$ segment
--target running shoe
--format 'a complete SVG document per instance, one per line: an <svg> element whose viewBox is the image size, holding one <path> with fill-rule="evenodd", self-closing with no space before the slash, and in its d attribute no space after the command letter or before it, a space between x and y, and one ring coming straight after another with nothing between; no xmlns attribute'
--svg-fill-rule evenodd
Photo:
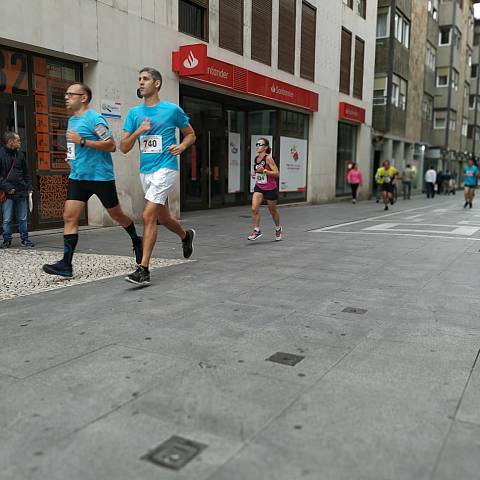
<svg viewBox="0 0 480 480"><path fill-rule="evenodd" d="M30 248L34 248L35 246L33 242L31 240L27 239L20 242L23 247Z"/></svg>
<svg viewBox="0 0 480 480"><path fill-rule="evenodd" d="M472 202L469 202L469 208L472 208L473 205Z"/></svg>
<svg viewBox="0 0 480 480"><path fill-rule="evenodd" d="M42 268L45 273L52 275L58 275L67 278L73 278L73 269L71 265L68 265L62 260L59 261L52 264L44 264Z"/></svg>
<svg viewBox="0 0 480 480"><path fill-rule="evenodd" d="M262 234L261 230L255 230L255 228L247 238L248 240L253 241L254 241L263 236L263 232Z"/></svg>
<svg viewBox="0 0 480 480"><path fill-rule="evenodd" d="M194 251L193 241L194 241L195 234L195 230L189 228L186 232L186 236L184 240L182 240L183 255L186 259L190 258Z"/></svg>
<svg viewBox="0 0 480 480"><path fill-rule="evenodd" d="M469 205L469 203L467 200L464 204L464 208L463 206L464 209L468 207L467 206Z"/></svg>
<svg viewBox="0 0 480 480"><path fill-rule="evenodd" d="M384 208L384 212L385 211L389 210L389 208L387 204Z"/></svg>
<svg viewBox="0 0 480 480"><path fill-rule="evenodd" d="M282 240L282 228L280 227L279 229L275 229L275 241L279 241Z"/></svg>
<svg viewBox="0 0 480 480"><path fill-rule="evenodd" d="M143 255L142 238L143 237L138 237L138 240L133 242L133 249L135 257L135 260L137 265L141 264L142 259Z"/></svg>
<svg viewBox="0 0 480 480"><path fill-rule="evenodd" d="M138 285L142 285L146 286L150 285L150 273L148 269L138 264L136 271L131 274L125 277L125 280L131 283Z"/></svg>
<svg viewBox="0 0 480 480"><path fill-rule="evenodd" d="M2 249L6 249L11 247L11 241L9 240L4 240L0 247Z"/></svg>

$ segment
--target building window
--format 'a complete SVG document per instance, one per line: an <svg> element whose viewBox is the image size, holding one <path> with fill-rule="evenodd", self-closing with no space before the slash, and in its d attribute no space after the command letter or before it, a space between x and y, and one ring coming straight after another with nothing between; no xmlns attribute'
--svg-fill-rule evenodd
<svg viewBox="0 0 480 480"><path fill-rule="evenodd" d="M179 0L179 24L178 28L180 32L190 35L205 41L208 41L208 0Z"/></svg>
<svg viewBox="0 0 480 480"><path fill-rule="evenodd" d="M455 131L456 129L456 113L452 111L450 113L449 125L450 123L450 130Z"/></svg>
<svg viewBox="0 0 480 480"><path fill-rule="evenodd" d="M436 63L436 49L431 43L427 42L426 53L426 65L430 70L435 71Z"/></svg>
<svg viewBox="0 0 480 480"><path fill-rule="evenodd" d="M339 89L341 93L350 94L350 81L351 59L352 34L348 31L342 28L341 47L340 72L340 85Z"/></svg>
<svg viewBox="0 0 480 480"><path fill-rule="evenodd" d="M433 97L427 94L424 94L424 97L422 107L423 118L428 121L431 122L433 118Z"/></svg>
<svg viewBox="0 0 480 480"><path fill-rule="evenodd" d="M389 8L382 8L378 9L377 16L376 34L376 38L385 38L389 36Z"/></svg>
<svg viewBox="0 0 480 480"><path fill-rule="evenodd" d="M295 57L295 35L296 13L295 4L296 6L296 0L279 0L279 33L280 31L278 46L278 68L294 75Z"/></svg>
<svg viewBox="0 0 480 480"><path fill-rule="evenodd" d="M376 105L386 105L386 101L387 95L386 96L387 82L387 76L382 76L380 77L375 77L374 81L373 104Z"/></svg>
<svg viewBox="0 0 480 480"><path fill-rule="evenodd" d="M472 64L471 69L470 76L471 78L475 78L477 77L478 65L479 64Z"/></svg>
<svg viewBox="0 0 480 480"><path fill-rule="evenodd" d="M343 4L352 9L353 9L353 0L343 0Z"/></svg>
<svg viewBox="0 0 480 480"><path fill-rule="evenodd" d="M434 129L445 129L446 125L446 112L444 111L437 111L435 112L434 113Z"/></svg>
<svg viewBox="0 0 480 480"><path fill-rule="evenodd" d="M462 136L463 136L467 137L468 131L468 120L467 118L463 118L462 125Z"/></svg>
<svg viewBox="0 0 480 480"><path fill-rule="evenodd" d="M438 87L447 87L448 85L448 74L449 68L447 67L439 67L441 68L437 68L437 72L436 77L437 78L436 85Z"/></svg>
<svg viewBox="0 0 480 480"><path fill-rule="evenodd" d="M451 83L452 89L453 87L455 91L458 91L459 75L458 71L456 69L452 68L452 79Z"/></svg>
<svg viewBox="0 0 480 480"><path fill-rule="evenodd" d="M472 51L468 46L467 48L467 66L470 67L472 66Z"/></svg>
<svg viewBox="0 0 480 480"><path fill-rule="evenodd" d="M353 96L361 100L363 96L363 87L364 65L364 42L360 37L355 37L355 45L354 68L353 91Z"/></svg>
<svg viewBox="0 0 480 480"><path fill-rule="evenodd" d="M392 89L391 104L396 107L402 110L406 110L407 96L407 83L405 80L394 74L392 76Z"/></svg>
<svg viewBox="0 0 480 480"><path fill-rule="evenodd" d="M394 20L395 30L395 38L403 45L407 48L409 48L410 22L400 13L396 11Z"/></svg>
<svg viewBox="0 0 480 480"><path fill-rule="evenodd" d="M355 8L355 10L359 16L360 15L362 18L366 18L366 0L354 0Z"/></svg>
<svg viewBox="0 0 480 480"><path fill-rule="evenodd" d="M252 0L252 19L251 42L251 58L271 66L272 20L272 0Z"/></svg>
<svg viewBox="0 0 480 480"><path fill-rule="evenodd" d="M436 22L437 18L438 20L438 0L428 0L427 4L428 6L428 12Z"/></svg>
<svg viewBox="0 0 480 480"><path fill-rule="evenodd" d="M243 55L243 0L220 0L219 5L219 46L239 54L239 55Z"/></svg>
<svg viewBox="0 0 480 480"><path fill-rule="evenodd" d="M475 109L476 99L475 95L469 95L469 109Z"/></svg>
<svg viewBox="0 0 480 480"><path fill-rule="evenodd" d="M439 32L439 45L442 46L446 46L450 45L451 29L451 27L440 27Z"/></svg>
<svg viewBox="0 0 480 480"><path fill-rule="evenodd" d="M309 80L314 81L315 67L315 55L316 33L316 9L306 2L302 2L302 13L301 36L301 47L300 70L300 76Z"/></svg>

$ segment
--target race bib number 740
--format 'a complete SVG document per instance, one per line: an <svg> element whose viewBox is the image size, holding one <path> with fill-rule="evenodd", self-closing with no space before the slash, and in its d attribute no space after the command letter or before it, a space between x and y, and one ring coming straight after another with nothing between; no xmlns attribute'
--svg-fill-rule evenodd
<svg viewBox="0 0 480 480"><path fill-rule="evenodd" d="M155 153L162 153L162 135L145 135L140 137L140 148L141 152L146 154Z"/></svg>

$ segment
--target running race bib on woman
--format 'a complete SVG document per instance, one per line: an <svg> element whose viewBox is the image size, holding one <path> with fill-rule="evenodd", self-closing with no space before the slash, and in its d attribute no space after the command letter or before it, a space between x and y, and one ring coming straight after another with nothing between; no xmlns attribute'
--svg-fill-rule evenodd
<svg viewBox="0 0 480 480"><path fill-rule="evenodd" d="M67 160L75 160L75 143L73 142L67 142Z"/></svg>
<svg viewBox="0 0 480 480"><path fill-rule="evenodd" d="M266 184L268 180L267 177L266 173L262 172L264 173L256 173L256 183L261 184Z"/></svg>
<svg viewBox="0 0 480 480"><path fill-rule="evenodd" d="M189 123L189 118L179 106L173 103L161 100L158 104L152 106L148 106L141 104L130 109L125 119L123 130L129 133L135 132L145 120L149 120L152 128L139 137L140 155L140 173L147 174L157 171L162 168L174 170L178 170L178 158L168 151L169 147L177 144L176 129L184 129Z"/></svg>

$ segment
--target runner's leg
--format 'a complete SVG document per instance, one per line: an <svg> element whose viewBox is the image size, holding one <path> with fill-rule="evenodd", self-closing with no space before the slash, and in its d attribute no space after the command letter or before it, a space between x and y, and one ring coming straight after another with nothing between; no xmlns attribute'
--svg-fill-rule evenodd
<svg viewBox="0 0 480 480"><path fill-rule="evenodd" d="M263 199L263 194L259 192L254 192L252 198L252 217L253 227L258 229L260 224L260 207L262 203Z"/></svg>
<svg viewBox="0 0 480 480"><path fill-rule="evenodd" d="M276 227L280 227L280 219L279 212L277 206L277 200L267 200L267 202L268 208Z"/></svg>

